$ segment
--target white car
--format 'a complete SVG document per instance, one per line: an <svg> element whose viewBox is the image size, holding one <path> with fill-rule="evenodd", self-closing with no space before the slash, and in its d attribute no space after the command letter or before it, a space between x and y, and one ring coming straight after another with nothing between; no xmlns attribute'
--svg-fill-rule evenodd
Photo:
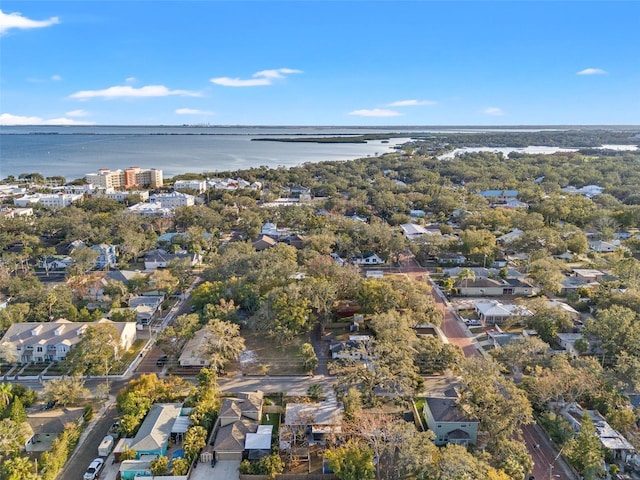
<svg viewBox="0 0 640 480"><path fill-rule="evenodd" d="M84 475L83 480L93 480L97 479L102 468L104 464L104 460L101 458L97 458L92 461Z"/></svg>

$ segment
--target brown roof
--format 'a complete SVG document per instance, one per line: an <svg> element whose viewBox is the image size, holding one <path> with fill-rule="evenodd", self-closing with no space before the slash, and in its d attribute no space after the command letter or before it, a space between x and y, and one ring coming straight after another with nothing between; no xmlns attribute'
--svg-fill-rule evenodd
<svg viewBox="0 0 640 480"><path fill-rule="evenodd" d="M242 419L231 424L220 427L216 435L214 446L214 452L242 452L244 449L246 435L249 433L256 433L258 426L258 421L245 418Z"/></svg>

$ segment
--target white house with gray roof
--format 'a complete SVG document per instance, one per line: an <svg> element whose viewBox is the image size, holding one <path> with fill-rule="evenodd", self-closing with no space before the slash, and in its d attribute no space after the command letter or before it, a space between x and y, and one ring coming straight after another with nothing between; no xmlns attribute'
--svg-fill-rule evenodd
<svg viewBox="0 0 640 480"><path fill-rule="evenodd" d="M120 335L120 345L125 351L130 348L136 337L136 330L135 323L129 322L112 322L106 319L102 319L94 322L71 322L65 319L60 319L47 323L21 322L11 325L0 342L2 344L8 344L14 347L20 363L60 361L64 360L73 346L80 342L82 335L88 326L109 323L116 327Z"/></svg>

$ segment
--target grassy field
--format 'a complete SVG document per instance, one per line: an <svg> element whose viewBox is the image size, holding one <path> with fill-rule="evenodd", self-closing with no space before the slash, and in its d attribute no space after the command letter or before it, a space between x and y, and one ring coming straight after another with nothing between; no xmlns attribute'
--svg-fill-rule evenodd
<svg viewBox="0 0 640 480"><path fill-rule="evenodd" d="M286 344L279 344L272 338L262 331L242 331L245 341L246 349L250 352L251 362L235 362L229 366L229 370L241 371L246 374L252 375L259 374L271 374L275 375L296 374L304 374L301 363L299 352L301 345L309 341L308 335L304 335L296 338Z"/></svg>

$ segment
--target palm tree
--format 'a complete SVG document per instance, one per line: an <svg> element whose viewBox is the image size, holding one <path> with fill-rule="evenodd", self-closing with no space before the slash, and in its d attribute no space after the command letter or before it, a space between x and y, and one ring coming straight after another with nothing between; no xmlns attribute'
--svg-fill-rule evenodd
<svg viewBox="0 0 640 480"><path fill-rule="evenodd" d="M12 384L4 382L0 383L0 405L3 410L9 405L13 397L12 388Z"/></svg>
<svg viewBox="0 0 640 480"><path fill-rule="evenodd" d="M458 279L463 280L464 280L464 283L465 289L468 285L468 281L470 280L475 281L476 280L476 276L474 272L474 271L469 268L464 268L459 272L458 277Z"/></svg>

